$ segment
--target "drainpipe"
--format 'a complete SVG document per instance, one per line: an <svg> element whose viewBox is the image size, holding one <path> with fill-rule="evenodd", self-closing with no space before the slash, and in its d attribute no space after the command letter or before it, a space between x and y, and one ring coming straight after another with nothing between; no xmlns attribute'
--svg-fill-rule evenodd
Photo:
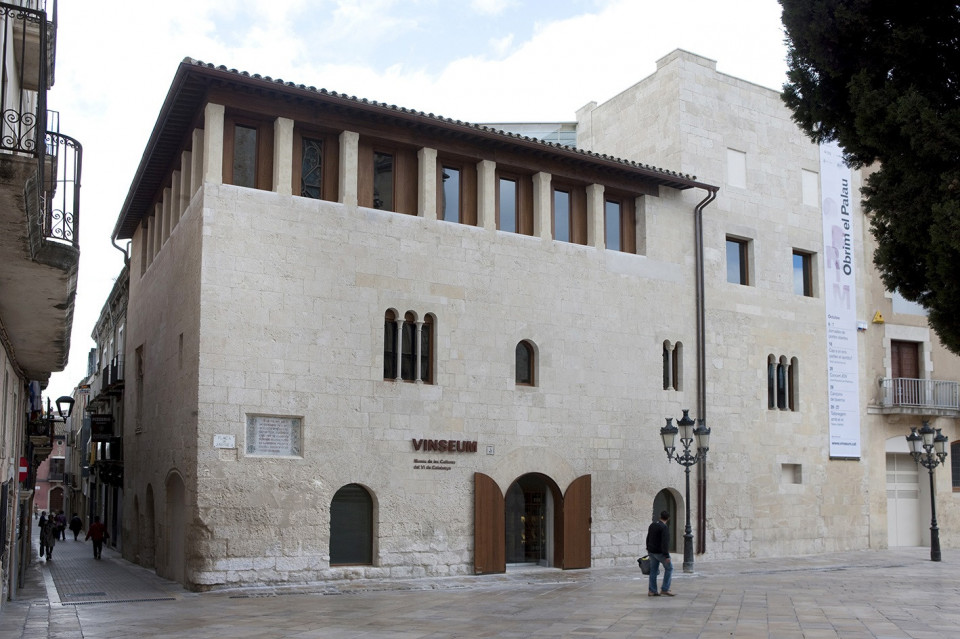
<svg viewBox="0 0 960 639"><path fill-rule="evenodd" d="M697 415L706 422L706 368L705 345L705 302L703 239L703 210L716 198L718 188L708 188L707 196L695 207L694 214L696 278L697 386ZM706 460L697 465L697 539L696 554L704 554L706 547L706 495L707 479Z"/></svg>
<svg viewBox="0 0 960 639"><path fill-rule="evenodd" d="M128 253L129 247L129 241L127 249L125 249L117 245L115 238L111 237L111 243L116 249L124 254L124 264L128 266L130 258Z"/></svg>

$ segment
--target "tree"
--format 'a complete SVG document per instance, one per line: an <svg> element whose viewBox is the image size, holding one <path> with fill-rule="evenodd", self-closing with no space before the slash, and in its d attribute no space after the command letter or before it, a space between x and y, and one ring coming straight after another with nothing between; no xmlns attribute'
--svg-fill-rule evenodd
<svg viewBox="0 0 960 639"><path fill-rule="evenodd" d="M781 95L796 122L815 143L837 140L852 168L879 167L866 179L862 199L878 246L873 259L886 288L926 307L929 322L947 348L960 355L960 6L954 2L909 3L872 0L780 0L788 47L788 80Z"/></svg>

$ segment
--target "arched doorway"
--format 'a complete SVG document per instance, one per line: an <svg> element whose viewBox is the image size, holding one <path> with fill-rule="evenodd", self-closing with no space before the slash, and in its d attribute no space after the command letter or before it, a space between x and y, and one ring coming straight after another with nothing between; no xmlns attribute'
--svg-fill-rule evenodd
<svg viewBox="0 0 960 639"><path fill-rule="evenodd" d="M544 566L555 565L554 557L557 535L556 524L559 520L556 516L556 507L563 504L559 489L551 479L539 473L531 473L520 477L510 485L505 496L505 559L507 564L532 564Z"/></svg>
<svg viewBox="0 0 960 639"><path fill-rule="evenodd" d="M574 479L563 494L554 480L540 473L528 473L518 478L508 487L506 500L498 483L491 477L482 473L474 473L474 566L476 574L503 573L507 563L515 564L522 563L552 566L564 569L588 568L591 564L592 537L591 526L591 475L584 475Z"/></svg>
<svg viewBox="0 0 960 639"><path fill-rule="evenodd" d="M164 559L165 570L163 576L180 583L184 583L185 575L185 561L186 513L185 490L183 481L179 474L173 473L167 478L166 491L165 522L166 553Z"/></svg>
<svg viewBox="0 0 960 639"><path fill-rule="evenodd" d="M64 492L62 487L58 486L50 490L48 498L49 511L51 514L58 513L64 508Z"/></svg>
<svg viewBox="0 0 960 639"><path fill-rule="evenodd" d="M662 489L656 496L653 502L653 507L651 515L651 522L659 520L661 512L665 510L669 512L670 516L668 525L670 537L670 549L673 553L679 551L678 542L678 529L686 524L684 522L680 522L678 518L678 512L679 510L677 500L673 492L668 489Z"/></svg>
<svg viewBox="0 0 960 639"><path fill-rule="evenodd" d="M333 497L330 508L330 545L329 549L331 565L373 565L373 500L370 493L360 484L349 484L340 488Z"/></svg>

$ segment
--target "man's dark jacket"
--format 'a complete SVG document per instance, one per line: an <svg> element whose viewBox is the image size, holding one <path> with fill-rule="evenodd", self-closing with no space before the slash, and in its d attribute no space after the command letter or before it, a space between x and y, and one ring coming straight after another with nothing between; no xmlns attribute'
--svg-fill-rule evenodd
<svg viewBox="0 0 960 639"><path fill-rule="evenodd" d="M649 526L646 541L646 548L648 553L655 553L662 554L669 557L670 540L669 537L669 528L667 524L659 520L654 522Z"/></svg>

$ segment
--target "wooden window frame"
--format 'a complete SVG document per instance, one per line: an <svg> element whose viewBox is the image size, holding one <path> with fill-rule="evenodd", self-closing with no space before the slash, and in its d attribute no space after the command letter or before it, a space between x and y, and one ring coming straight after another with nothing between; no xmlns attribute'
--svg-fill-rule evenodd
<svg viewBox="0 0 960 639"><path fill-rule="evenodd" d="M533 196L533 188L532 177L528 174L507 169L503 170L498 168L495 175L496 189L495 197L496 205L496 226L498 230L502 230L500 222L500 188L501 180L509 180L514 182L516 186L516 231L511 231L521 235L533 236L534 227Z"/></svg>
<svg viewBox="0 0 960 639"><path fill-rule="evenodd" d="M236 126L254 129L256 133L255 184L253 188L260 190L273 190L273 170L274 121L238 114L229 114L224 117L224 131L222 173L223 184L234 185L234 177L233 173Z"/></svg>
<svg viewBox="0 0 960 639"><path fill-rule="evenodd" d="M477 171L475 163L466 162L449 158L445 156L438 156L436 168L437 216L438 221L445 221L443 208L444 200L442 196L444 186L443 175L446 168L450 168L458 171L460 176L459 193L459 219L457 223L476 227L478 220L477 187Z"/></svg>
<svg viewBox="0 0 960 639"><path fill-rule="evenodd" d="M559 180L552 183L551 194L551 236L557 241L566 241L573 244L587 245L587 209L586 186ZM557 192L569 194L569 240L560 240L556 238L556 212L555 207Z"/></svg>
<svg viewBox="0 0 960 639"><path fill-rule="evenodd" d="M416 148L399 145L383 140L368 138L361 138L358 147L358 205L368 208L374 208L374 160L376 152L393 155L393 207L380 209L381 210L416 216L418 212L418 195L417 178L419 170L417 152Z"/></svg>
<svg viewBox="0 0 960 639"><path fill-rule="evenodd" d="M637 229L636 206L636 196L621 195L614 193L605 193L603 209L604 229L604 245L606 249L632 254L637 254ZM608 220L607 215L607 203L617 204L620 208L619 221L620 247L612 248L606 245L607 229Z"/></svg>
<svg viewBox="0 0 960 639"><path fill-rule="evenodd" d="M310 197L302 195L302 164L303 142L304 138L318 140L322 145L321 176L321 193L320 200L335 202L339 200L339 137L334 133L296 126L294 132L293 147L291 192L295 195L302 197Z"/></svg>

